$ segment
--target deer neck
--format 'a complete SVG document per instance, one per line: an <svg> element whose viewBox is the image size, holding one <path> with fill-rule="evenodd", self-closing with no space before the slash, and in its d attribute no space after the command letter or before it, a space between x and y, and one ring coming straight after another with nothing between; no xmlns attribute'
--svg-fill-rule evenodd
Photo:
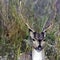
<svg viewBox="0 0 60 60"><path fill-rule="evenodd" d="M44 49L40 51L38 51L34 49L32 49L32 60L45 60L44 51Z"/></svg>

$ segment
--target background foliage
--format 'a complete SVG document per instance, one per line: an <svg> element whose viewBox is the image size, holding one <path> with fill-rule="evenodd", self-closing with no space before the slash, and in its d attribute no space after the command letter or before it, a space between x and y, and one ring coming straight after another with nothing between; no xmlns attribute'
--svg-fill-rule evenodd
<svg viewBox="0 0 60 60"><path fill-rule="evenodd" d="M17 60L17 59L20 55L21 53L26 52L26 53L31 51L31 46L28 44L30 44L29 39L29 35L28 28L25 26L24 21L25 19L25 23L26 21L30 26L30 27L34 29L35 31L40 32L42 31L45 24L47 20L48 20L48 21L53 23L53 26L47 31L47 35L45 39L48 43L45 48L45 52L47 57L47 59L52 60L59 60L60 58L60 22L59 18L60 14L60 11L58 7L58 2L60 2L59 0L56 1L58 1L55 5L55 1L57 0L45 0L47 1L43 0L22 0L22 5L20 5L20 0L0 0L0 56L5 57L3 56L7 56L8 60ZM51 17L55 14L53 13L56 13L56 15L55 19L54 19ZM22 15L24 19L23 20L21 16ZM56 9L57 11L54 10ZM54 6L56 7L53 7ZM29 43L26 43L27 42Z"/></svg>

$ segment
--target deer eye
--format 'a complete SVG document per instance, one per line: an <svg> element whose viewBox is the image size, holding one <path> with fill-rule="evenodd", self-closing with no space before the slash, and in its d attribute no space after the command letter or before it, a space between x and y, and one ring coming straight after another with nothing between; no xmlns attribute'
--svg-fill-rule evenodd
<svg viewBox="0 0 60 60"><path fill-rule="evenodd" d="M35 39L32 40L35 41Z"/></svg>

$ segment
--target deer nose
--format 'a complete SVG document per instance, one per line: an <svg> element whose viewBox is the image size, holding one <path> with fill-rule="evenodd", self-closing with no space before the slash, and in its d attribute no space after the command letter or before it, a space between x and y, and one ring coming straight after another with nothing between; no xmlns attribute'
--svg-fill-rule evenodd
<svg viewBox="0 0 60 60"><path fill-rule="evenodd" d="M41 45L39 45L38 48L39 51L43 50L42 49Z"/></svg>
<svg viewBox="0 0 60 60"><path fill-rule="evenodd" d="M41 51L43 49L41 45L40 45L34 49L38 50L36 51Z"/></svg>

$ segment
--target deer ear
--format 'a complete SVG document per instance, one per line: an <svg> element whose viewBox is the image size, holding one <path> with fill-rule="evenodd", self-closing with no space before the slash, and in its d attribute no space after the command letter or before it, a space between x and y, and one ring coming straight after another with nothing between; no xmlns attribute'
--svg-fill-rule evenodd
<svg viewBox="0 0 60 60"><path fill-rule="evenodd" d="M49 29L53 26L53 22L48 20L45 25L43 29L43 32L46 32L47 30L51 30Z"/></svg>

